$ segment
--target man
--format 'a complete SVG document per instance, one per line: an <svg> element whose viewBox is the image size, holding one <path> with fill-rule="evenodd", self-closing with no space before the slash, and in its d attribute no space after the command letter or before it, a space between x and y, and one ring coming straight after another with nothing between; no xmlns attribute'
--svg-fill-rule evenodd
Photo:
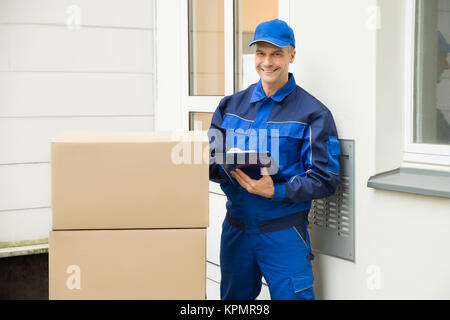
<svg viewBox="0 0 450 320"><path fill-rule="evenodd" d="M254 39L249 45L256 45L255 67L260 77L259 82L236 94L223 98L213 116L209 132L212 161L210 165L210 180L219 182L227 198L227 214L222 227L220 256L221 268L221 299L255 299L260 293L262 275L268 283L271 299L314 299L311 247L307 230L307 215L313 199L333 195L339 182L339 160L340 148L334 121L330 112L324 105L296 84L293 76L288 70L295 57L295 39L292 29L283 21L276 19L259 24L255 31ZM237 169L232 171L232 178L226 175L221 166L214 161L214 154L228 151L234 148L269 152L276 157L280 169L286 180L273 180L268 174L258 178L252 177Z"/></svg>

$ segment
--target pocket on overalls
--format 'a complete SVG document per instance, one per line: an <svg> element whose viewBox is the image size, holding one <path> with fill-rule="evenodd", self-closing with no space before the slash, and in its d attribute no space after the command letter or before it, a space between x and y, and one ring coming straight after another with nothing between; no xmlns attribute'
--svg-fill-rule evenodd
<svg viewBox="0 0 450 320"><path fill-rule="evenodd" d="M304 223L303 223L293 226L293 228L296 232L303 243L308 253L308 256L307 256L309 260L313 260L314 259L314 255L312 253L310 245L308 239L309 241L307 234L307 225Z"/></svg>
<svg viewBox="0 0 450 320"><path fill-rule="evenodd" d="M299 274L292 275L291 278L292 283L296 298L297 299L314 300L314 292L313 288L314 278L311 267L311 262L314 258L311 251L309 243L309 239L307 233L307 223L302 223L292 227L295 231L299 239L305 247L307 256L308 262ZM306 264L306 260L304 260Z"/></svg>
<svg viewBox="0 0 450 320"><path fill-rule="evenodd" d="M301 240L304 244L307 250L309 250L308 243L307 245L306 238L306 227L303 225L296 225L292 227L294 228L294 229L300 238Z"/></svg>
<svg viewBox="0 0 450 320"><path fill-rule="evenodd" d="M306 124L302 124L293 122L288 122L272 123L268 122L267 127L267 134L270 141L268 144L269 151L281 168L284 167L291 167L296 163L298 163L301 155L301 149L303 136L307 128Z"/></svg>
<svg viewBox="0 0 450 320"><path fill-rule="evenodd" d="M238 148L242 150L247 150L249 146L250 135L251 127L253 121L247 120L240 117L236 115L228 114L224 117L221 128L226 131L226 151L233 148Z"/></svg>
<svg viewBox="0 0 450 320"><path fill-rule="evenodd" d="M293 286L295 294L297 295L299 299L309 300L313 300L315 299L313 285L314 281L313 277L307 276L303 277L299 276L294 276L296 277L291 277L291 279Z"/></svg>

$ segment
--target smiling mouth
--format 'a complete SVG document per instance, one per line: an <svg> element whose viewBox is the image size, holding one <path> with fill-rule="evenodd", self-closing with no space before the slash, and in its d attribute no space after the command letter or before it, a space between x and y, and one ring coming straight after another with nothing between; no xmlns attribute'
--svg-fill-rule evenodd
<svg viewBox="0 0 450 320"><path fill-rule="evenodd" d="M266 73L273 73L277 71L278 70L280 69L278 68L277 68L273 70L265 70L262 68L260 68L260 70Z"/></svg>

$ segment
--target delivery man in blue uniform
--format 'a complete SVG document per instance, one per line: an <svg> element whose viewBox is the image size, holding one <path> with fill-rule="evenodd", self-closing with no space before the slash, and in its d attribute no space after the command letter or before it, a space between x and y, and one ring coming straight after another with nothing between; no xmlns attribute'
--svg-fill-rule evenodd
<svg viewBox="0 0 450 320"><path fill-rule="evenodd" d="M209 131L211 159L210 164L210 180L219 183L227 198L227 214L222 226L220 255L221 271L221 299L255 299L260 293L263 275L267 282L272 299L314 299L311 245L307 230L308 216L312 199L328 197L334 193L339 183L339 163L340 147L334 121L330 112L322 103L296 84L294 77L288 70L295 57L295 40L293 30L283 21L277 19L260 23L255 30L254 40L248 45L256 45L255 67L260 77L259 82L240 92L223 98L214 113ZM232 149L268 151L276 158L284 180L274 180L270 174L252 178L239 169L232 170L230 178L214 157L217 153L224 153Z"/></svg>

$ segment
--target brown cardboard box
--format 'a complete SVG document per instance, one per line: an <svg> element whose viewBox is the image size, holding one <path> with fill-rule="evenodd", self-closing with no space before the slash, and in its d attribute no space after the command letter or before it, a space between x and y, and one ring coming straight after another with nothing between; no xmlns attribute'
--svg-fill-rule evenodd
<svg viewBox="0 0 450 320"><path fill-rule="evenodd" d="M49 238L49 299L185 299L205 299L206 291L206 229L156 229L152 230L101 230L51 231Z"/></svg>
<svg viewBox="0 0 450 320"><path fill-rule="evenodd" d="M51 171L52 191L51 198L53 230L82 229L121 229L144 228L203 228L208 226L209 202L208 140L205 132L82 132L63 132L53 139L51 145Z"/></svg>

